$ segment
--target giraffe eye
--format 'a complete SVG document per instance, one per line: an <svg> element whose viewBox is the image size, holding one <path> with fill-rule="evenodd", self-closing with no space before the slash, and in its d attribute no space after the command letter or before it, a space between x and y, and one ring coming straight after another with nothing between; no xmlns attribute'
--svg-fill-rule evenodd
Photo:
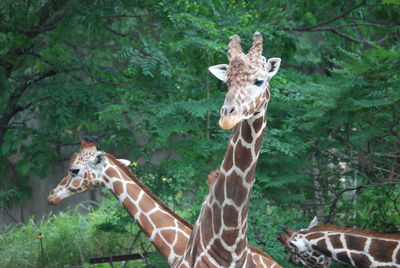
<svg viewBox="0 0 400 268"><path fill-rule="evenodd" d="M71 168L69 171L74 175L77 175L79 173L80 169L75 168Z"/></svg>
<svg viewBox="0 0 400 268"><path fill-rule="evenodd" d="M262 84L263 86L264 80L260 80L256 79L253 84L254 85L258 87L260 87Z"/></svg>

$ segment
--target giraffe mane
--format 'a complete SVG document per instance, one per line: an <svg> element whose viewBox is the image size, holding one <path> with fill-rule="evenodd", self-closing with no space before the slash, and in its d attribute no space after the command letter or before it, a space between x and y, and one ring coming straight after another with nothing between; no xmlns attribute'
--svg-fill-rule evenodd
<svg viewBox="0 0 400 268"><path fill-rule="evenodd" d="M76 154L75 152L70 158L68 162L68 166L71 166L74 161L75 161L78 156L77 152Z"/></svg>
<svg viewBox="0 0 400 268"><path fill-rule="evenodd" d="M212 171L211 171L208 176L206 183L208 185L209 189L212 188L212 187L215 183L220 172L219 169L217 169Z"/></svg>
<svg viewBox="0 0 400 268"><path fill-rule="evenodd" d="M110 154L105 152L106 157L114 164L117 166L133 181L147 194L158 203L158 205L167 211L174 217L180 221L180 222L186 226L191 229L193 228L193 225L188 222L180 216L178 215L174 212L164 203L157 197L141 182L136 178L129 168L116 159L113 155Z"/></svg>
<svg viewBox="0 0 400 268"><path fill-rule="evenodd" d="M334 225L328 225L330 224L326 225L321 225L315 226L307 230L306 229L306 233L314 232L333 231L342 232L347 234L356 235L360 235L373 237L384 238L396 239L400 239L400 233L395 233L379 232L366 230L362 230L344 227L342 227Z"/></svg>

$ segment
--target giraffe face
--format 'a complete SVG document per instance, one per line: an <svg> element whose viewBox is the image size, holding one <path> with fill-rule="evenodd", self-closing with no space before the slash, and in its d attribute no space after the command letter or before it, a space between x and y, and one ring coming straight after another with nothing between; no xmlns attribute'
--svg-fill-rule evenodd
<svg viewBox="0 0 400 268"><path fill-rule="evenodd" d="M262 55L262 35L256 32L253 37L253 45L248 54L244 54L241 50L239 37L237 35L232 37L228 46L229 64L221 64L213 66L209 68L210 72L228 85L228 92L220 112L220 117L219 124L222 129L230 129L237 125L240 121L247 119L264 109L270 98L269 81L278 71L280 64L280 58L272 58L267 60Z"/></svg>
<svg viewBox="0 0 400 268"><path fill-rule="evenodd" d="M72 155L68 165L68 173L61 181L56 188L53 189L49 195L47 200L48 204L55 205L61 203L64 199L76 194L91 190L96 187L103 186L105 185L104 176L106 166L108 161L103 152L97 151L95 144L89 144L83 141L80 152ZM119 160L119 161L129 166L129 160Z"/></svg>
<svg viewBox="0 0 400 268"><path fill-rule="evenodd" d="M325 268L330 266L330 259L321 253L313 249L311 245L306 238L304 233L307 229L303 229L298 232L292 233L291 237L287 237L282 234L280 234L278 238L284 245L288 253L288 257L289 261L298 266L301 266L309 268Z"/></svg>
<svg viewBox="0 0 400 268"><path fill-rule="evenodd" d="M288 228L287 227L283 229L289 236L282 234L278 234L278 239L284 246L288 253L289 261L298 266L301 266L309 268L326 268L330 266L331 259L320 252L313 249L312 245L311 245L306 237L309 229L313 227L317 224L316 218L314 218L310 225L308 229L302 229L296 232Z"/></svg>

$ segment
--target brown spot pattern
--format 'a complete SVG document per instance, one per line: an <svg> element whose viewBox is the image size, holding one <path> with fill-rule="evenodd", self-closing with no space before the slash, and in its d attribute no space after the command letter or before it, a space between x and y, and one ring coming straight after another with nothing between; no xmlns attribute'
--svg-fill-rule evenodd
<svg viewBox="0 0 400 268"><path fill-rule="evenodd" d="M67 183L69 177L64 177L66 178L63 178L61 182L60 181L59 186L65 186Z"/></svg>
<svg viewBox="0 0 400 268"><path fill-rule="evenodd" d="M233 164L233 160L232 156L233 152L233 148L230 144L228 147L228 150L225 156L222 166L225 171L228 171L232 168Z"/></svg>
<svg viewBox="0 0 400 268"><path fill-rule="evenodd" d="M253 125L253 127L256 133L258 133L262 127L263 126L264 118L266 117L259 117L261 118L256 118L258 119L254 120Z"/></svg>
<svg viewBox="0 0 400 268"><path fill-rule="evenodd" d="M236 143L240 135L240 132L241 134L240 128L235 128L235 130L232 135L232 139L233 143Z"/></svg>
<svg viewBox="0 0 400 268"><path fill-rule="evenodd" d="M265 129L261 132L263 132L256 140L255 145L254 147L256 148L254 149L256 152L259 151L262 141L265 131Z"/></svg>
<svg viewBox="0 0 400 268"><path fill-rule="evenodd" d="M232 257L230 252L224 249L220 239L216 239L213 244L210 251L209 252L210 256L214 258L221 266L221 267L225 267L229 263L232 261Z"/></svg>
<svg viewBox="0 0 400 268"><path fill-rule="evenodd" d="M252 170L251 168L247 174L245 179L248 184L249 182L249 184L253 182L255 178L255 168L252 168Z"/></svg>
<svg viewBox="0 0 400 268"><path fill-rule="evenodd" d="M222 234L222 240L227 244L230 246L232 246L234 244L239 233L240 232L236 229L237 230L224 230Z"/></svg>
<svg viewBox="0 0 400 268"><path fill-rule="evenodd" d="M317 247L316 249L318 250L329 257L331 257L331 253L327 248L327 246L325 240L321 240L317 242ZM313 247L315 247L314 244Z"/></svg>
<svg viewBox="0 0 400 268"><path fill-rule="evenodd" d="M174 230L163 230L160 232L162 237L164 237L165 240L170 244L172 244L175 239L175 238L177 234L178 233Z"/></svg>
<svg viewBox="0 0 400 268"><path fill-rule="evenodd" d="M146 194L144 194L140 200L139 202L139 206L143 212L148 212L154 208L155 206L153 200Z"/></svg>
<svg viewBox="0 0 400 268"><path fill-rule="evenodd" d="M140 223L142 226L146 226L148 228L144 229L144 231L145 232L147 236L151 236L152 233L154 229L153 226L146 216L145 217L142 213L139 218Z"/></svg>
<svg viewBox="0 0 400 268"><path fill-rule="evenodd" d="M163 213L160 211L156 211L150 215L150 220L153 222L157 222L157 227L159 228L163 228L176 225L174 223L174 219L170 215Z"/></svg>
<svg viewBox="0 0 400 268"><path fill-rule="evenodd" d="M253 160L252 157L251 150L243 146L241 142L238 142L238 143L235 150L235 165L244 172L250 165L251 164Z"/></svg>
<svg viewBox="0 0 400 268"><path fill-rule="evenodd" d="M244 220L247 215L248 215L249 205L249 200L244 201L246 202L241 211L242 220ZM246 225L242 228L248 228L247 227L247 225ZM243 231L244 233L245 229Z"/></svg>
<svg viewBox="0 0 400 268"><path fill-rule="evenodd" d="M213 208L213 213L214 233L219 233L221 226L222 221L221 216L221 211L220 207L216 204L214 204L212 210Z"/></svg>
<svg viewBox="0 0 400 268"><path fill-rule="evenodd" d="M122 183L118 181L114 181L113 184L113 189L116 195L121 195L119 194L123 193L123 187Z"/></svg>
<svg viewBox="0 0 400 268"><path fill-rule="evenodd" d="M224 208L223 212L223 216L224 224L228 227L237 227L238 225L238 212L234 207L230 205L226 205Z"/></svg>
<svg viewBox="0 0 400 268"><path fill-rule="evenodd" d="M340 239L340 235L338 234L334 235L329 235L328 238L329 238L332 245L335 249L338 249L343 248L343 245Z"/></svg>
<svg viewBox="0 0 400 268"><path fill-rule="evenodd" d="M400 263L400 248L397 252L396 258L396 262L399 263Z"/></svg>
<svg viewBox="0 0 400 268"><path fill-rule="evenodd" d="M126 184L126 190L128 194L133 200L137 201L138 199L139 194L141 190L140 189L137 185L131 184Z"/></svg>
<svg viewBox="0 0 400 268"><path fill-rule="evenodd" d="M169 255L170 250L168 246L164 241L159 234L156 234L154 238L153 242L157 249L162 253L166 252L167 253L163 256L168 255Z"/></svg>
<svg viewBox="0 0 400 268"><path fill-rule="evenodd" d="M78 187L79 186L81 181L77 179L76 179L74 180L73 180L71 184L72 184L73 187Z"/></svg>
<svg viewBox="0 0 400 268"><path fill-rule="evenodd" d="M227 193L227 198L234 200L236 205L239 206L245 201L248 196L248 192L246 187L244 187L242 182L242 178L238 176L234 171L231 175L226 178L226 186L229 190L230 189Z"/></svg>
<svg viewBox="0 0 400 268"><path fill-rule="evenodd" d="M368 257L362 254L351 253L350 255L353 260L356 267L366 267L364 268L370 267L371 263L372 264Z"/></svg>
<svg viewBox="0 0 400 268"><path fill-rule="evenodd" d="M122 204L127 211L130 212L131 215L135 215L136 214L138 210L136 206L128 199L126 198L123 202Z"/></svg>
<svg viewBox="0 0 400 268"><path fill-rule="evenodd" d="M345 235L345 242L346 240L347 249L351 250L355 250L362 251L364 248L365 244L367 240L366 238L357 236L349 235Z"/></svg>
<svg viewBox="0 0 400 268"><path fill-rule="evenodd" d="M325 235L322 233L313 233L311 234L306 235L306 239L308 240L312 240L317 239Z"/></svg>
<svg viewBox="0 0 400 268"><path fill-rule="evenodd" d="M216 180L215 185L213 191L214 189L214 196L217 201L221 204L222 204L225 198L224 189L224 185L226 178L221 174L219 178Z"/></svg>
<svg viewBox="0 0 400 268"><path fill-rule="evenodd" d="M241 123L241 135L244 140L248 143L252 143L253 139L251 130L251 126L250 126L248 121L246 120Z"/></svg>
<svg viewBox="0 0 400 268"><path fill-rule="evenodd" d="M350 260L346 252L341 252L337 254L337 259L342 262L344 263L351 264Z"/></svg>
<svg viewBox="0 0 400 268"><path fill-rule="evenodd" d="M118 172L115 169L111 167L109 168L105 171L106 175L110 178L119 178Z"/></svg>
<svg viewBox="0 0 400 268"><path fill-rule="evenodd" d="M204 244L207 244L209 240L210 241L213 236L213 224L212 224L214 220L212 214L211 208L209 207L205 207L204 210L204 218L206 219L205 224L203 224L199 227L202 228L202 240Z"/></svg>
<svg viewBox="0 0 400 268"><path fill-rule="evenodd" d="M377 239L373 239L371 240L370 249L370 255L376 260L382 262L391 262L392 260L392 255L394 250L398 244L397 242L391 241L386 241Z"/></svg>
<svg viewBox="0 0 400 268"><path fill-rule="evenodd" d="M235 251L237 255L241 254L241 253L245 248L247 245L247 239L246 239L239 241L239 242L235 250Z"/></svg>

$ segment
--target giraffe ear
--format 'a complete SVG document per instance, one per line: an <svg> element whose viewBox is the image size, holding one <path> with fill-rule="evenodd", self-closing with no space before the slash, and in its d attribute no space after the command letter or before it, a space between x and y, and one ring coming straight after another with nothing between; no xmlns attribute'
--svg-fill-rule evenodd
<svg viewBox="0 0 400 268"><path fill-rule="evenodd" d="M228 65L226 64L218 64L220 65L216 65L209 67L209 71L215 76L219 79L224 82L226 82L226 72L228 68Z"/></svg>
<svg viewBox="0 0 400 268"><path fill-rule="evenodd" d="M269 58L266 64L266 68L268 79L269 81L278 71L280 66L281 60L280 58Z"/></svg>
<svg viewBox="0 0 400 268"><path fill-rule="evenodd" d="M123 164L123 165L128 166L131 164L131 161L124 159L116 159Z"/></svg>
<svg viewBox="0 0 400 268"><path fill-rule="evenodd" d="M318 219L316 215L311 222L308 228L309 229L313 227L318 225Z"/></svg>
<svg viewBox="0 0 400 268"><path fill-rule="evenodd" d="M91 160L88 161L89 166L94 169L104 165L105 160L105 156L103 152L97 152L96 156Z"/></svg>

